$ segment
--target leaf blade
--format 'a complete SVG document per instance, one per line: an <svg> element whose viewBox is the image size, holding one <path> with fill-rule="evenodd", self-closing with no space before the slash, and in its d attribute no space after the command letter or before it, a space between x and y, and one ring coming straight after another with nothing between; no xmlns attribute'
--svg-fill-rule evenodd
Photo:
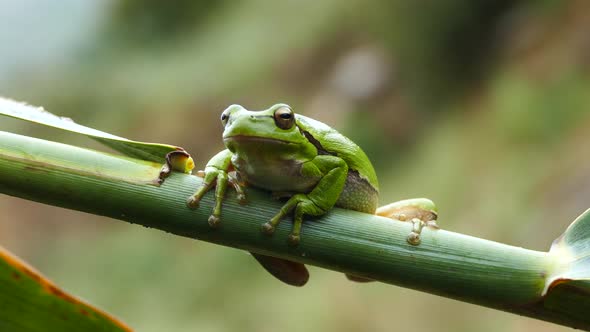
<svg viewBox="0 0 590 332"><path fill-rule="evenodd" d="M2 247L0 247L0 309L0 330L5 331L86 331L90 332L97 331L132 331L130 327L109 314L67 293L26 263Z"/></svg>
<svg viewBox="0 0 590 332"><path fill-rule="evenodd" d="M39 124L87 136L127 156L160 163L165 163L167 154L174 151L185 151L181 147L159 143L153 143L134 141L75 123L72 119L65 117L60 117L47 111L42 107L37 107L33 106L6 98L0 97L0 115L14 118Z"/></svg>

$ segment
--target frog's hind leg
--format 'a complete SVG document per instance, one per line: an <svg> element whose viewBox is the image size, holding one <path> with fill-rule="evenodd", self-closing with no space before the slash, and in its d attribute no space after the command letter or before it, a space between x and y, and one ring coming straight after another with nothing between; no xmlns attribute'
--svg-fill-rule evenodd
<svg viewBox="0 0 590 332"><path fill-rule="evenodd" d="M315 216L323 215L333 207L337 201L344 187L347 176L348 166L344 160L335 156L327 155L319 155L314 158L313 162L309 161L304 163L301 170L301 174L309 174L316 176L323 173L324 175L315 187L307 194L300 193L293 196L288 200L274 217L268 222L262 225L262 230L265 234L269 235L273 234L281 219L294 209L293 227L288 239L289 246L297 246L300 241L300 234L304 215Z"/></svg>
<svg viewBox="0 0 590 332"><path fill-rule="evenodd" d="M420 234L423 227L427 226L436 229L440 229L436 222L437 216L437 209L435 205L431 200L423 198L418 198L416 199L409 199L396 202L380 207L376 210L375 214L381 216L401 221L407 221L412 222L413 225L411 233L407 237L408 244L417 245L420 243ZM356 282L370 282L375 280L367 278L346 274L346 277L350 280Z"/></svg>
<svg viewBox="0 0 590 332"><path fill-rule="evenodd" d="M431 200L424 198L417 198L413 199L410 199L399 201L385 205L378 208L374 214L402 221L410 221L415 218L422 220L426 225L437 229L439 228L436 221L438 215L436 205Z"/></svg>
<svg viewBox="0 0 590 332"><path fill-rule="evenodd" d="M408 242L413 245L418 245L420 242L420 235L423 227L430 227L434 229L440 229L436 221L438 215L436 206L431 200L424 198L416 198L396 202L380 207L376 210L375 214L397 220L412 222L413 226L410 234L407 239Z"/></svg>
<svg viewBox="0 0 590 332"><path fill-rule="evenodd" d="M307 268L303 264L269 256L251 253L254 258L271 274L278 279L289 285L300 287L306 284L309 278L309 274Z"/></svg>

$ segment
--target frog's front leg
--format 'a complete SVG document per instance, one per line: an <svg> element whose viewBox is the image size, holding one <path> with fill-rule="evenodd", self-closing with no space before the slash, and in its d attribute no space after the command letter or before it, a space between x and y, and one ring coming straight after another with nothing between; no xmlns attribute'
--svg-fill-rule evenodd
<svg viewBox="0 0 590 332"><path fill-rule="evenodd" d="M334 206L338 199L343 189L346 179L348 171L348 167L345 161L338 157L329 155L318 155L313 160L307 162L302 165L301 174L304 177L322 177L316 185L308 194L297 194L291 197L275 216L268 222L262 225L262 231L269 235L274 233L276 227L285 216L294 209L294 218L292 231L288 239L289 244L293 246L299 245L300 237L300 233L304 215L318 216L324 214Z"/></svg>
<svg viewBox="0 0 590 332"><path fill-rule="evenodd" d="M408 221L412 223L412 230L407 238L408 244L417 245L421 242L420 235L422 230L425 226L437 229L440 227L436 224L437 214L437 209L435 205L431 200L424 198L418 198L414 199L408 199L392 203L378 208L374 214L402 221Z"/></svg>
<svg viewBox="0 0 590 332"><path fill-rule="evenodd" d="M214 186L216 187L215 192L215 205L212 213L208 220L209 225L214 228L218 227L220 224L221 209L222 203L228 183L228 180L235 187L239 187L237 181L228 174L231 167L231 159L232 153L228 150L223 150L213 157L207 164L204 172L200 171L198 175L203 176L203 183L196 193L191 196L187 199L187 205L191 208L197 208L204 194L210 190ZM238 191L238 198L242 201L246 198L241 188Z"/></svg>

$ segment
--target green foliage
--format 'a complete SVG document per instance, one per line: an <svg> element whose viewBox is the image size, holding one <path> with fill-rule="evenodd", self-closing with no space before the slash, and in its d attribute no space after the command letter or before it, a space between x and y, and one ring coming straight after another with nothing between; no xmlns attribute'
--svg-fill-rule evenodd
<svg viewBox="0 0 590 332"><path fill-rule="evenodd" d="M126 0L114 2L111 19L109 25L112 36L119 39L123 42L144 45L157 44L163 41L174 39L178 36L188 32L214 12L219 7L224 4L224 1L211 1L177 0L166 2L155 0L145 1Z"/></svg>
<svg viewBox="0 0 590 332"><path fill-rule="evenodd" d="M104 312L66 293L25 263L0 246L0 309L0 330L18 332L73 331L104 332L131 331L130 328Z"/></svg>
<svg viewBox="0 0 590 332"><path fill-rule="evenodd" d="M446 103L468 92L489 75L494 65L495 40L498 29L506 15L513 11L525 1L506 0L498 1L469 1L442 1L409 2L403 1L391 1L381 13L384 24L382 33L397 60L404 65L400 68L401 79L406 81L412 101L418 105L420 110L432 113L442 112L441 103Z"/></svg>
<svg viewBox="0 0 590 332"><path fill-rule="evenodd" d="M248 210L238 204L234 193L225 202L221 229L210 229L207 220L215 199L211 193L205 196L200 207L194 211L187 208L185 202L187 196L202 184L202 179L184 174L173 173L162 185L149 179L157 179L159 172L158 164L114 156L70 146L8 133L0 132L0 189L6 194L158 228L170 233L234 247L252 252L319 266L366 278L407 287L578 328L590 329L586 310L590 308L588 244L590 237L588 212L578 218L555 244L549 254L519 248L441 230L426 230L418 247L404 241L412 228L410 224L349 210L337 209L305 226L303 240L297 247L287 246L286 241L291 225L280 224L273 237L263 236L259 226L276 213L281 203L268 201L267 194L248 189ZM86 135L90 128L82 128L79 133ZM22 106L24 112L31 107ZM40 112L32 107L32 113ZM117 195L103 195L110 192Z"/></svg>
<svg viewBox="0 0 590 332"><path fill-rule="evenodd" d="M96 140L107 146L128 156L138 158L163 164L167 161L165 158L168 153L182 149L178 147L164 144L149 143L133 141L77 124L68 118L62 118L54 115L40 108L36 108L4 98L0 97L0 115L11 117L68 131L86 136Z"/></svg>
<svg viewBox="0 0 590 332"><path fill-rule="evenodd" d="M567 71L554 78L546 78L535 82L511 75L500 78L494 84L494 105L497 110L497 125L504 130L503 134L508 138L521 143L532 142L536 144L546 144L554 142L567 135L567 131L573 127L587 115L587 106L590 102L590 96L587 92L590 85L590 81L583 76L573 72Z"/></svg>
<svg viewBox="0 0 590 332"><path fill-rule="evenodd" d="M590 138L588 104L588 1L577 1L421 2L418 6L407 1L244 1L202 7L181 0L162 10L162 5L132 0L126 16L117 13L125 1L46 3L45 7L26 8L27 2L5 2L0 10L8 15L0 23L0 62L0 89L3 94L37 104L96 128L143 141L173 142L190 150L199 168L221 147L219 113L232 102L258 110L278 101L288 102L297 111L328 123L358 142L373 160L381 185L381 203L417 196L431 197L440 208L442 228L544 251L576 215L588 208L590 156L584 153ZM261 312L267 329L300 330L391 330L393 324L400 330L505 331L539 330L564 331L560 327L379 283L352 285L339 274L315 268L310 285L297 291L284 287L261 271L247 254L119 223L104 223L104 219L1 195L0 242L28 260L61 285L115 313L141 331L190 330L197 326L210 331L261 331ZM0 129L79 144L76 137L0 119ZM360 99L355 92L369 87L375 86ZM25 21L30 29L14 29ZM378 80L370 81L371 73L378 73ZM159 306L161 299L175 299ZM20 15L10 8L22 8Z"/></svg>
<svg viewBox="0 0 590 332"><path fill-rule="evenodd" d="M575 287L580 295L590 296L590 209L580 216L571 224L563 235L555 241L550 250L550 254L554 256L557 263L557 267L550 277L546 287L549 293L553 287L560 285L564 286L571 285ZM587 313L590 308L586 307L579 312Z"/></svg>

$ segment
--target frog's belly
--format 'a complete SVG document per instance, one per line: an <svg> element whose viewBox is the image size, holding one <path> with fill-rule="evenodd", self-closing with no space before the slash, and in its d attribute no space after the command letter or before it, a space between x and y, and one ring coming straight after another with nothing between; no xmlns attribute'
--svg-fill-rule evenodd
<svg viewBox="0 0 590 332"><path fill-rule="evenodd" d="M232 162L241 179L250 185L271 191L280 192L289 192L306 193L312 190L316 186L321 177L306 177L301 174L302 163L288 160L266 159L267 160L248 161L238 158L234 158Z"/></svg>

